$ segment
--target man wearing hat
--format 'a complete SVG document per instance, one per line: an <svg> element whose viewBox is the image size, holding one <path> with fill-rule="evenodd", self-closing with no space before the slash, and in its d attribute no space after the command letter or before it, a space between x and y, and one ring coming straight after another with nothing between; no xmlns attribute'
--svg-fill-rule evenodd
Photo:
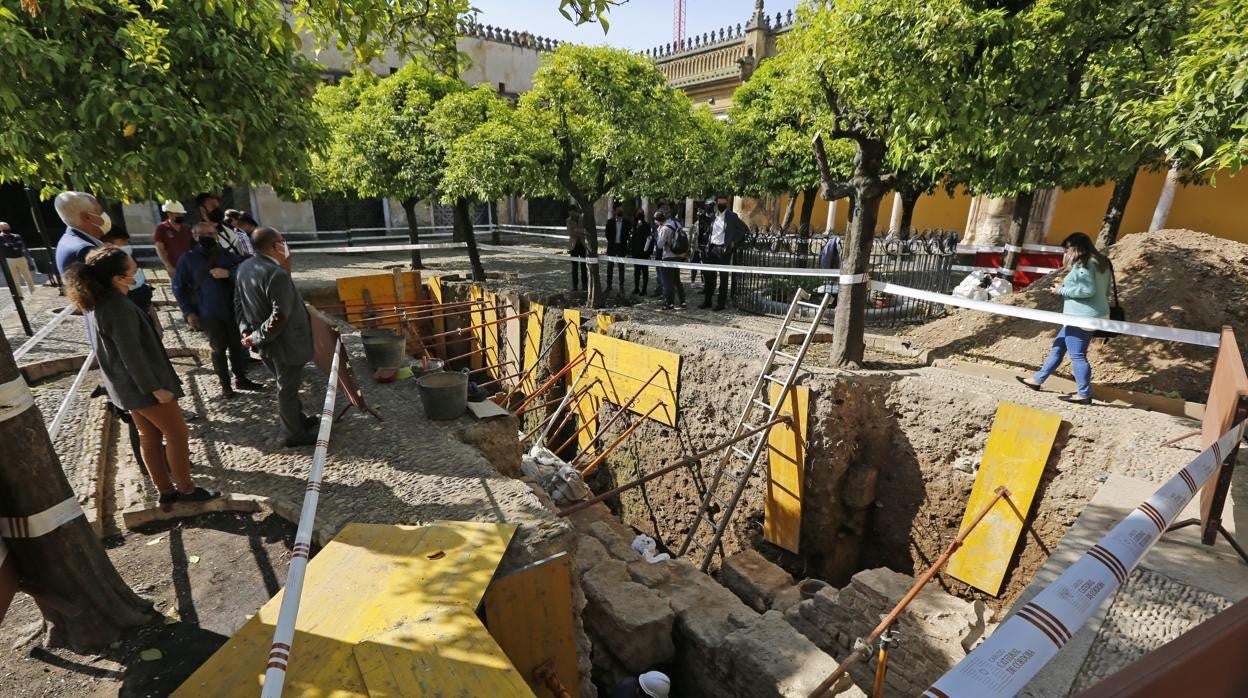
<svg viewBox="0 0 1248 698"><path fill-rule="evenodd" d="M166 200L161 208L165 219L154 228L153 239L157 253L171 280L176 271L179 260L191 246L192 238L190 227L184 223L186 212L185 207L178 201Z"/></svg>
<svg viewBox="0 0 1248 698"><path fill-rule="evenodd" d="M617 684L612 692L612 698L669 698L671 682L668 676L661 672L651 670L636 677L630 677Z"/></svg>

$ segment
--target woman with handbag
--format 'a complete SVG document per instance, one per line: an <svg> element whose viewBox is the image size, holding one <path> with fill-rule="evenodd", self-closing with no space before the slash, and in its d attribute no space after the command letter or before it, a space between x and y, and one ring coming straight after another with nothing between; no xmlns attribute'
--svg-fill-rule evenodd
<svg viewBox="0 0 1248 698"><path fill-rule="evenodd" d="M1072 233L1063 242L1065 267L1068 271L1061 285L1050 287L1050 293L1064 297L1063 314L1084 317L1109 318L1111 314L1108 295L1111 284L1116 285L1110 260L1095 248L1089 236L1083 233ZM1039 371L1030 379L1018 377L1019 382L1034 390L1039 390L1044 382L1056 369L1064 357L1069 353L1077 388L1077 393L1059 396L1059 400L1075 404L1091 405L1091 367L1087 357L1087 349L1094 334L1093 330L1068 325L1062 327L1054 341L1047 359Z"/></svg>

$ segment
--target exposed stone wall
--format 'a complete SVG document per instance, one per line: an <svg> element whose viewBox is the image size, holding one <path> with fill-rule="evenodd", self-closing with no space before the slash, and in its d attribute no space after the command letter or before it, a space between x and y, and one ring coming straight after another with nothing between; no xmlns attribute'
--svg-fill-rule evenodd
<svg viewBox="0 0 1248 698"><path fill-rule="evenodd" d="M654 669L664 670L673 679L673 696L734 696L740 698L774 698L778 696L806 696L838 663L787 622L778 610L761 614L746 606L738 597L683 559L650 564L641 558L629 545L634 531L616 521L604 507L598 505L572 517L581 534L575 556L575 569L586 595L584 622L594 646L593 663L601 687L633 673ZM837 695L864 696L861 691L853 687Z"/></svg>
<svg viewBox="0 0 1248 698"><path fill-rule="evenodd" d="M886 682L887 696L917 696L968 653L995 624L988 624L992 612L980 602L966 602L929 584L906 609L894 625L899 637L890 652ZM857 639L866 637L885 614L889 612L913 584L915 578L884 568L861 571L842 589L827 587L785 611L786 620L824 650L837 656L844 656L851 652ZM859 685L870 685L874 679L874 662L855 664L850 673Z"/></svg>

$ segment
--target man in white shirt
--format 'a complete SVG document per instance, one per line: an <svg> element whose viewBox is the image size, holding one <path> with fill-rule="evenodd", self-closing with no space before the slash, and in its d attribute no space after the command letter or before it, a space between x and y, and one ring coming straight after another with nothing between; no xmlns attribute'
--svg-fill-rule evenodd
<svg viewBox="0 0 1248 698"><path fill-rule="evenodd" d="M736 248L749 232L746 225L736 213L730 210L730 199L726 196L719 196L716 200L716 210L712 221L705 260L706 264L727 265L732 263L733 254ZM704 301L699 307L704 309L712 307L712 302L718 286L718 296L713 309L717 311L723 310L726 304L730 276L728 272L704 271Z"/></svg>

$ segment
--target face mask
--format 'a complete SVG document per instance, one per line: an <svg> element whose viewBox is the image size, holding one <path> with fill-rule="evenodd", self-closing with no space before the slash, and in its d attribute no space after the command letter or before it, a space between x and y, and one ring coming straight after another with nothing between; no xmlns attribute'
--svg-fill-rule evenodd
<svg viewBox="0 0 1248 698"><path fill-rule="evenodd" d="M288 259L293 255L287 243L284 241L278 244L277 248L283 257Z"/></svg>
<svg viewBox="0 0 1248 698"><path fill-rule="evenodd" d="M725 204L717 203L716 207L718 212L725 212L727 209L727 204Z"/></svg>
<svg viewBox="0 0 1248 698"><path fill-rule="evenodd" d="M219 208L211 211L207 213L207 218L212 222L220 224L224 219L224 211Z"/></svg>
<svg viewBox="0 0 1248 698"><path fill-rule="evenodd" d="M184 216L174 216L169 219L175 224L181 224L184 220Z"/></svg>
<svg viewBox="0 0 1248 698"><path fill-rule="evenodd" d="M106 212L102 212L99 214L95 214L102 220L99 224L101 235L108 233L111 229L112 225L110 215Z"/></svg>
<svg viewBox="0 0 1248 698"><path fill-rule="evenodd" d="M218 245L215 237L211 236L201 236L198 240L203 249L210 250Z"/></svg>

